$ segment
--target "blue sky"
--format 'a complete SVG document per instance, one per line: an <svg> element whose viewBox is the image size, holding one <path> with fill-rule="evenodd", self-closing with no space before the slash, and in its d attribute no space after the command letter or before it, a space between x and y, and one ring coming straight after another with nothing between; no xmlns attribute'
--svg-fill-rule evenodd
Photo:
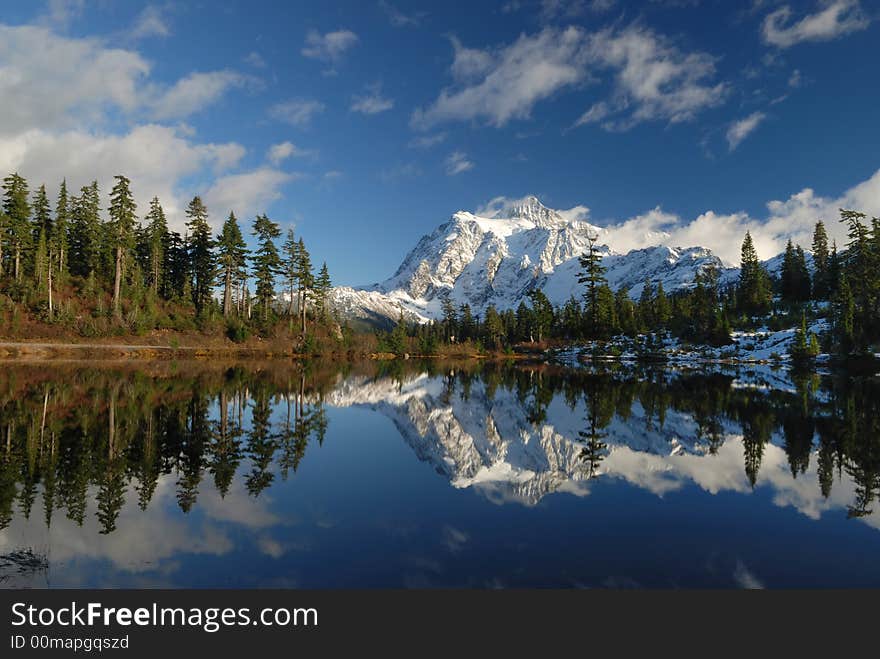
<svg viewBox="0 0 880 659"><path fill-rule="evenodd" d="M247 223L260 211L303 235L318 262L325 259L337 284L363 284L386 278L416 241L459 209L477 210L495 199L537 194L547 206L568 210L599 225L618 225L631 232L633 248L662 231L670 243L707 245L732 262L745 229L753 230L761 256L770 257L790 235L804 243L818 217L835 224L834 210L842 204L880 215L880 134L878 130L880 5L873 0L831 0L728 2L724 0L428 2L171 2L149 3L76 0L4 1L0 18L0 171L20 170L34 185L44 181L53 189L63 175L76 188L97 177L106 193L115 172L130 175L142 208L157 194L179 227L183 208L194 193L204 196L216 228L232 209Z"/></svg>

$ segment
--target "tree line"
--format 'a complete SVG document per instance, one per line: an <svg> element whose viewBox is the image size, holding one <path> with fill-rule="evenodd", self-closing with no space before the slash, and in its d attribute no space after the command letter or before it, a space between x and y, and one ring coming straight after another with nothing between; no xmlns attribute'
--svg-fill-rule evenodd
<svg viewBox="0 0 880 659"><path fill-rule="evenodd" d="M63 180L53 206L44 184L31 194L27 181L16 172L3 179L0 215L0 290L47 322L73 322L74 316L90 310L92 316L107 316L129 330L148 330L181 316L188 322L174 324L177 329L202 324L222 315L233 338L243 338L252 328L266 333L282 316L288 319L289 330L305 337L308 319L327 320L327 300L332 284L325 262L316 274L304 241L289 229L282 238L281 226L264 214L255 216L250 227L256 247L250 250L237 217L231 211L217 236L212 233L205 204L198 195L187 204L185 234L170 229L160 200L154 196L141 219L128 177L116 175L106 209L106 220L102 218L102 202L97 180L81 188L78 194L71 193ZM279 279L283 284L283 295L278 289Z"/></svg>
<svg viewBox="0 0 880 659"><path fill-rule="evenodd" d="M427 324L406 323L402 318L392 331L380 334L380 344L390 352L432 354L442 344L472 342L490 350L509 349L516 344L608 340L615 336L659 335L668 334L688 342L720 346L732 343L731 330L797 328L792 354L807 360L824 349L842 355L866 353L880 338L880 219L868 222L865 213L841 209L841 221L847 225L849 239L842 252L830 241L823 221L815 223L809 258L802 247L788 242L777 277L771 275L759 258L751 235L747 232L742 242L740 272L735 281L722 282L719 270L711 265L700 270L691 286L671 292L664 290L662 281L646 280L636 300L625 286L613 291L607 281L601 253L593 236L580 260L579 282L584 293L556 307L538 287L530 291L516 309L500 310L491 305L479 316L467 303L457 307L449 297L443 299L441 319ZM808 321L826 317L831 328L820 339L808 331Z"/></svg>
<svg viewBox="0 0 880 659"><path fill-rule="evenodd" d="M15 514L28 518L40 498L47 528L59 513L81 526L90 514L98 519L101 533L113 533L123 502L134 499L142 511L148 509L161 477L172 476L177 505L188 514L210 486L224 497L238 477L250 495L258 497L276 482L296 475L309 446L322 445L330 423L322 401L337 381L338 371L210 369L176 374L171 377L147 377L135 372L70 369L52 380L28 382L26 373L11 371L0 378L0 530L8 528ZM581 458L591 478L600 474L609 443L614 443L615 420L644 425L647 432L661 431L673 411L693 419L694 437L713 456L731 438L731 426L741 428L744 474L753 488L759 481L765 449L778 435L793 479L808 473L814 464L820 492L826 499L845 473L855 486L848 516L869 515L880 493L880 383L876 378L846 376L820 379L817 375L800 373L793 378L794 390L760 392L735 386L732 376L696 372L670 378L663 371L639 364L627 372L515 368L497 361L451 370L435 361L397 372L401 382L420 372L442 380L441 406L456 398L466 403L476 390L492 401L501 390L513 393L529 424L538 427L548 423L550 406L556 401L585 414L582 430L568 439L582 446ZM636 421L630 412L638 404L644 415ZM397 377L380 373L386 365L379 363L374 377ZM82 405L84 397L100 400L102 404ZM413 367L397 359L390 368Z"/></svg>

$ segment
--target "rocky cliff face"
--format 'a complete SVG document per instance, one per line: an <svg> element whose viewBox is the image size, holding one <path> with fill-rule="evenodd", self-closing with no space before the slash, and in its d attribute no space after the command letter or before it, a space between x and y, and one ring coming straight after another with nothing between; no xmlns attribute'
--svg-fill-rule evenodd
<svg viewBox="0 0 880 659"><path fill-rule="evenodd" d="M668 292L691 285L697 272L710 265L723 269L722 262L708 250L700 247L673 248L662 245L623 253L616 252L610 234L604 229L576 219L568 219L558 212L543 206L536 197L530 196L502 210L493 217L484 217L462 211L421 239L391 278L374 286L359 289L344 287L334 289L333 302L340 311L351 316L369 320L379 318L396 320L401 313L410 320L425 320L440 317L442 300L448 296L456 305L469 304L475 313L482 314L490 304L501 310L516 307L533 288L542 288L552 303L562 305L570 296L581 297L583 290L577 282L578 258L588 248L588 236L595 236L603 254L609 283L615 289L626 285L634 297L638 296L646 279L655 285L661 281Z"/></svg>

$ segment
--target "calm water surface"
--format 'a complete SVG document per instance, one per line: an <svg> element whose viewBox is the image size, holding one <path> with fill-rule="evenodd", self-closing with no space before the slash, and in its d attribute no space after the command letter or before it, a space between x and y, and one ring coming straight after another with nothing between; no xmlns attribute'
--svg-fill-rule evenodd
<svg viewBox="0 0 880 659"><path fill-rule="evenodd" d="M880 379L748 372L717 373L484 366L477 370L433 364L382 367L218 366L190 363L108 367L45 364L6 366L0 372L0 587L806 587L880 586L880 513L875 512L880 479Z"/></svg>

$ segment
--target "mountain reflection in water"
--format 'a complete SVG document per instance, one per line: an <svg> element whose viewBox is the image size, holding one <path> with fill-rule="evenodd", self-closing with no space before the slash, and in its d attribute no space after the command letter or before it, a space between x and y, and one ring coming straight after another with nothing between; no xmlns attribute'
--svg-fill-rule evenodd
<svg viewBox="0 0 880 659"><path fill-rule="evenodd" d="M874 378L795 375L785 388L746 385L733 374L654 370L593 372L556 368L489 365L467 368L432 363L401 366L242 365L225 368L183 363L98 368L50 364L8 366L0 376L0 586L238 586L599 585L755 585L747 562L761 564L770 585L814 585L825 542L833 542L837 563L851 553L852 575L837 565L820 585L878 585L880 568L857 576L861 557L880 548L875 502L880 488L880 381ZM622 543L660 524L694 546L693 567L664 568L662 546L626 561ZM812 573L792 573L785 552L802 551L804 534L818 537ZM735 551L715 524L722 515L735 525L751 525ZM777 537L773 556L749 551L767 541L761 533L783 533L790 526L789 539ZM597 553L589 567L560 555ZM727 561L730 583L715 575L717 561ZM605 533L601 547L586 532ZM499 559L500 548L520 553Z"/></svg>

